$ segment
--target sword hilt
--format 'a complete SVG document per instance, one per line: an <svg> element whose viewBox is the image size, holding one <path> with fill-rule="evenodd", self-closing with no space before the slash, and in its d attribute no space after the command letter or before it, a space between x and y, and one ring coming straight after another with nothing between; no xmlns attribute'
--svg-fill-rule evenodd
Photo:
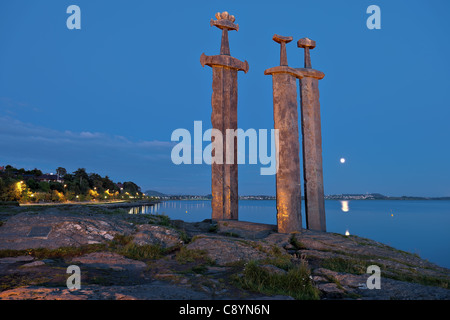
<svg viewBox="0 0 450 320"><path fill-rule="evenodd" d="M278 43L280 44L280 66L287 66L288 64L287 60L286 47L286 43L288 43L292 41L294 39L291 37L286 37L275 34L273 37L273 40Z"/></svg>
<svg viewBox="0 0 450 320"><path fill-rule="evenodd" d="M215 16L217 20L211 19L210 24L211 26L215 26L222 30L222 34L220 54L223 55L230 55L229 43L228 38L228 30L234 30L239 31L239 24L234 24L235 18L233 15L229 15L226 11L221 13L217 12Z"/></svg>
<svg viewBox="0 0 450 320"><path fill-rule="evenodd" d="M298 39L297 46L300 48L304 48L305 52L304 60L305 62L305 66L303 67L310 69L312 68L311 64L310 53L309 49L314 49L316 45L316 43L315 41L308 38L303 38L299 40Z"/></svg>

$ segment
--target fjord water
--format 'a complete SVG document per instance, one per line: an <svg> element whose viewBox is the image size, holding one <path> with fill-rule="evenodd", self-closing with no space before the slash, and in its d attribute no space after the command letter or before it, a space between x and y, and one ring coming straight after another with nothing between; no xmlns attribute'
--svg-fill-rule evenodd
<svg viewBox="0 0 450 320"><path fill-rule="evenodd" d="M418 254L420 257L450 269L450 201L442 200L438 201L428 200L355 200L345 201L325 200L327 231L336 233L356 235L378 241L398 249ZM155 205L134 208L130 209L130 213L153 213L166 214L172 219L179 219L189 222L200 221L211 218L211 201L165 201ZM239 220L271 224L276 224L276 200L239 200ZM303 224L305 228L305 211L303 202L302 212Z"/></svg>

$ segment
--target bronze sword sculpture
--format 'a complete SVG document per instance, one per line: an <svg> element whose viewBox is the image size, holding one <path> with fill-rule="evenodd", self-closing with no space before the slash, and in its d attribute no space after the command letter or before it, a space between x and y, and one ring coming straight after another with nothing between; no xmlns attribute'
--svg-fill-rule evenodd
<svg viewBox="0 0 450 320"><path fill-rule="evenodd" d="M300 173L299 150L299 134L298 123L296 69L288 67L286 51L286 43L292 42L292 37L286 37L274 35L273 40L281 45L280 52L280 66L265 70L264 75L272 75L273 83L273 95L274 127L279 133L279 140L276 146L277 158L276 189L277 225L279 233L289 233L301 230L302 226L301 217L301 194Z"/></svg>
<svg viewBox="0 0 450 320"><path fill-rule="evenodd" d="M306 227L311 230L326 231L324 199L321 132L318 81L324 77L324 72L312 69L309 50L315 48L315 42L307 38L300 39L297 43L298 47L305 48L305 68L292 68L287 65L287 59L285 49L285 43L291 42L292 38L275 35L273 39L281 44L280 66L268 69L264 72L273 76L274 115L275 125L280 131L277 181L277 219L279 232L293 232L301 229L301 221L299 196L300 190L300 174L296 171L299 166L298 151L298 119L297 112L293 112L291 108L296 107L297 91L294 78L298 78L300 83L302 144L306 216Z"/></svg>
<svg viewBox="0 0 450 320"><path fill-rule="evenodd" d="M306 225L308 229L320 231L326 231L323 176L322 159L322 145L321 130L320 107L318 81L325 76L322 72L312 69L310 57L310 49L315 48L316 44L313 40L307 38L303 38L297 41L297 46L305 49L304 62L304 68L298 68L300 86L301 100L302 136L304 179L306 219Z"/></svg>
<svg viewBox="0 0 450 320"><path fill-rule="evenodd" d="M210 25L215 26L222 30L222 34L220 55L207 56L203 53L200 58L200 62L202 66L209 65L213 70L213 90L211 102L212 106L212 113L211 118L213 129L219 130L222 134L224 138L228 130L237 130L237 75L238 71L243 71L247 74L249 67L247 61L243 62L231 56L229 47L228 36L228 30L234 30L238 31L239 26L234 24L235 18L227 12L223 12L215 14L216 20L211 19ZM213 160L211 164L212 170L212 219L216 220L231 219L238 220L238 175L237 152L237 138L233 144L233 150L228 150L225 138L223 140L223 152L219 159L215 158L215 151L213 148L212 155ZM231 158L233 163L226 162L227 158ZM229 153L233 152L233 158Z"/></svg>

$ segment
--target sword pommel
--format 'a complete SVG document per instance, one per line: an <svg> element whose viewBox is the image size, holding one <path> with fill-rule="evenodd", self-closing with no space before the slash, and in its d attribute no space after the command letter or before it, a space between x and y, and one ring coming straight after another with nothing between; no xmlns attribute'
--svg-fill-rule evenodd
<svg viewBox="0 0 450 320"><path fill-rule="evenodd" d="M276 34L273 36L273 40L281 45L280 50L280 66L287 66L288 64L287 60L286 47L286 43L288 43L292 41L293 39L292 37L288 37L282 36Z"/></svg>
<svg viewBox="0 0 450 320"><path fill-rule="evenodd" d="M239 30L239 26L238 24L234 24L235 18L233 15L229 15L229 13L225 11L226 12L219 13L221 12L217 12L215 16L217 20L215 20L211 19L210 24L211 26L215 26L221 29L234 30L238 31Z"/></svg>
<svg viewBox="0 0 450 320"><path fill-rule="evenodd" d="M239 31L239 25L234 23L235 19L234 15L229 15L227 11L221 13L217 12L215 16L217 20L210 19L210 25L215 26L222 30L222 34L220 54L223 55L230 55L229 43L228 38L228 30L234 30Z"/></svg>
<svg viewBox="0 0 450 320"><path fill-rule="evenodd" d="M304 48L305 52L305 65L304 67L309 69L312 68L311 64L310 53L310 49L314 49L316 45L316 43L315 41L308 38L303 38L299 40L298 39L297 46L300 48Z"/></svg>

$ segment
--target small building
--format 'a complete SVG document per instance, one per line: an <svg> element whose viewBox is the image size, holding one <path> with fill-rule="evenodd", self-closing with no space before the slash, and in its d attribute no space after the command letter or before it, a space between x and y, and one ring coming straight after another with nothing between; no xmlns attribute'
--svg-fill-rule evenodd
<svg viewBox="0 0 450 320"><path fill-rule="evenodd" d="M59 180L57 175L51 174L44 174L35 178L37 179L36 180L40 182L42 181L49 182L58 182L62 183L62 180Z"/></svg>

